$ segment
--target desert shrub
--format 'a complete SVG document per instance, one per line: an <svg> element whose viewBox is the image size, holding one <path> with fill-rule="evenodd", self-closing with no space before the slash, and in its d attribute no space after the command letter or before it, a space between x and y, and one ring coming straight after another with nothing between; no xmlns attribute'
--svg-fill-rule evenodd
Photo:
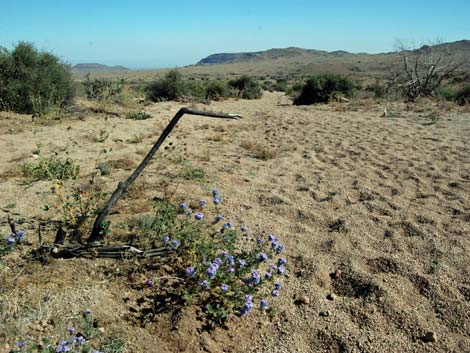
<svg viewBox="0 0 470 353"><path fill-rule="evenodd" d="M144 120L152 118L153 117L149 114L144 112L139 111L141 112L131 112L127 114L127 119L136 120Z"/></svg>
<svg viewBox="0 0 470 353"><path fill-rule="evenodd" d="M383 85L381 85L377 80L376 82L367 86L366 86L365 90L374 94L374 98L384 98L387 94L387 87Z"/></svg>
<svg viewBox="0 0 470 353"><path fill-rule="evenodd" d="M160 79L149 84L146 88L147 97L154 102L163 101L176 100L180 99L187 94L187 86L184 80L182 75L179 71L175 69L167 73L164 78Z"/></svg>
<svg viewBox="0 0 470 353"><path fill-rule="evenodd" d="M343 95L349 97L352 95L354 87L353 81L348 78L337 75L326 74L322 75L313 76L306 81L299 94L294 100L294 105L307 105L317 103L327 103L336 95Z"/></svg>
<svg viewBox="0 0 470 353"><path fill-rule="evenodd" d="M41 157L38 162L26 162L20 165L20 171L22 176L35 180L41 180L45 179L50 180L56 179L60 180L71 179L76 179L81 168L70 159L61 159L54 157L45 158Z"/></svg>
<svg viewBox="0 0 470 353"><path fill-rule="evenodd" d="M465 86L458 91L455 96L455 101L460 105L470 104L470 86Z"/></svg>
<svg viewBox="0 0 470 353"><path fill-rule="evenodd" d="M456 96L458 92L458 89L453 87L445 86L446 87L441 87L436 90L436 97L437 97L443 100L450 101L454 101Z"/></svg>
<svg viewBox="0 0 470 353"><path fill-rule="evenodd" d="M228 83L229 87L236 91L236 95L241 98L246 99L257 99L261 98L262 94L262 89L258 81L251 77L245 75L237 79L230 80Z"/></svg>
<svg viewBox="0 0 470 353"><path fill-rule="evenodd" d="M216 81L211 81L206 84L205 91L205 98L208 100L218 100L229 97L229 92L227 84L225 81L218 80Z"/></svg>
<svg viewBox="0 0 470 353"><path fill-rule="evenodd" d="M5 110L12 110L19 113L34 114L45 114L57 107L61 108L71 103L74 96L74 86L69 66L60 62L59 58L50 53L37 51L31 43L24 42L20 42L11 52L3 48L0 48L0 109Z"/></svg>
<svg viewBox="0 0 470 353"><path fill-rule="evenodd" d="M124 79L117 80L101 79L91 79L88 73L86 79L83 83L85 94L88 99L93 100L103 100L110 101L116 103L120 103L125 83Z"/></svg>
<svg viewBox="0 0 470 353"><path fill-rule="evenodd" d="M172 251L171 266L172 273L166 273L167 278L176 278L181 279L168 284L157 283L152 276L148 277L145 283L154 295L145 295L146 298L153 298L154 302L148 303L149 307L141 310L152 317L163 311L176 311L186 305L194 305L200 308L205 328L209 329L219 325L225 325L230 316L235 315L245 317L254 309L274 313L273 303L280 294L282 284L278 281L285 273L287 260L280 255L285 247L271 234L267 237L253 237L246 226L237 227L231 222L225 221L221 211L222 196L218 190L212 190L212 208L206 200L175 205L167 201L156 202L155 216L143 218L137 222L141 228L140 232L146 235L146 241L159 242Z"/></svg>

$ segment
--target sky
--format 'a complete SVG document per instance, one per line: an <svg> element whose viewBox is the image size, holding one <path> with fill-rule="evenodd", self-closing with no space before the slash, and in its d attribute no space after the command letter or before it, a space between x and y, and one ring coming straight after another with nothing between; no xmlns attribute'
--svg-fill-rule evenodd
<svg viewBox="0 0 470 353"><path fill-rule="evenodd" d="M192 64L213 53L258 51L273 48L298 47L331 51L338 50L373 53L393 51L397 39L421 44L437 40L449 42L464 39L470 39L470 0L406 0L355 0L304 1L298 0L272 1L258 0L213 1L203 0L196 1L184 0L161 1L155 0L0 0L0 46L10 49L21 40L34 43L38 49L52 52L64 61L72 64L96 62L109 65L122 65L132 68L154 68L183 66Z"/></svg>

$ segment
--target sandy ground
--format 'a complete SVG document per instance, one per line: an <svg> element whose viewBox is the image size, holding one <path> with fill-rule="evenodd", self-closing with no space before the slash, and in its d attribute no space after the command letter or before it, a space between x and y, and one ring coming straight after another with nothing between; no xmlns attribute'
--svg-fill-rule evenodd
<svg viewBox="0 0 470 353"><path fill-rule="evenodd" d="M470 352L470 114L454 110L446 111L433 107L440 118L429 125L428 112L402 112L402 117L382 118L383 104L292 107L284 95L267 92L261 100L219 102L197 108L243 114L244 118L238 121L223 121L199 117L185 117L171 137L173 155L183 153L193 165L202 168L222 191L231 217L250 225L253 232L272 232L282 238L287 247L288 275L278 305L278 315L271 321L257 313L252 320L234 320L229 330L217 329L212 333L198 334L193 313L188 309L176 330L169 330L164 320L142 328L128 320L129 306L122 298L130 291L122 280L115 283L103 275L106 266L116 272L120 262L109 260L57 260L45 266L27 260L30 248L7 256L0 272L0 298L10 321L20 334L43 335L62 329L85 307L90 308L107 332L114 332L128 339L127 352ZM57 210L44 210L44 204L54 204L50 181L27 184L14 173L17 163L33 160L32 151L39 147L42 155L68 156L81 165L83 177L92 171L100 148L109 151L99 157L101 161L122 161L104 180L109 191L130 173L129 167L140 160L180 105L173 103L158 103L144 108L155 118L143 121L84 114L48 124L33 124L30 117L5 114L0 118L0 170L2 174L0 188L0 216L5 220L7 212L23 219L59 219ZM114 225L128 216L150 211L149 198L161 194L166 180L171 185L179 183L178 198L203 192L191 182L175 180L176 162L162 155L145 171L137 188L138 196L126 198L117 207L121 214L111 216ZM103 144L92 141L102 128L110 134ZM297 305L296 298L308 296L309 304ZM434 342L424 342L427 332L432 332ZM2 234L8 231L3 221Z"/></svg>

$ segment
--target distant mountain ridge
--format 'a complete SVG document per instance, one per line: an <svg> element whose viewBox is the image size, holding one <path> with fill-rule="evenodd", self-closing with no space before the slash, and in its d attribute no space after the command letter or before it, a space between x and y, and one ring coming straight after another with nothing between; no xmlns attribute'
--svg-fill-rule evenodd
<svg viewBox="0 0 470 353"><path fill-rule="evenodd" d="M392 55L396 53L380 53L376 54L360 53L351 53L346 51L340 50L330 52L321 50L310 49L306 49L295 47L290 47L286 48L275 48L263 51L251 52L229 53L218 53L207 56L199 61L195 66L213 65L239 63L256 62L266 60L273 60L295 58L301 59L304 58L319 58L319 59L344 57L351 58L362 56L363 57L378 57L386 55ZM448 50L456 53L456 51L470 55L470 40L459 41L434 45L433 48L440 50Z"/></svg>
<svg viewBox="0 0 470 353"><path fill-rule="evenodd" d="M103 64L95 63L79 63L81 64L77 64L72 67L72 71L76 73L94 73L128 71L129 71L129 69L125 67L120 65L114 66L108 66Z"/></svg>

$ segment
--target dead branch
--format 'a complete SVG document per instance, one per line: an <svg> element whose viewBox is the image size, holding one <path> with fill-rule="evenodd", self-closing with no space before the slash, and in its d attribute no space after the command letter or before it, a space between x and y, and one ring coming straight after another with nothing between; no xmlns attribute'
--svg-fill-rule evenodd
<svg viewBox="0 0 470 353"><path fill-rule="evenodd" d="M110 211L130 185L131 185L149 163L154 155L182 117L186 114L203 116L215 118L236 119L241 118L241 115L237 114L230 114L210 112L197 110L186 108L181 108L172 119L143 160L129 177L124 182L120 182L118 186L110 198L96 217L91 233L87 241L88 244L99 243L103 241L106 232L109 225L109 223L105 223L105 220Z"/></svg>

